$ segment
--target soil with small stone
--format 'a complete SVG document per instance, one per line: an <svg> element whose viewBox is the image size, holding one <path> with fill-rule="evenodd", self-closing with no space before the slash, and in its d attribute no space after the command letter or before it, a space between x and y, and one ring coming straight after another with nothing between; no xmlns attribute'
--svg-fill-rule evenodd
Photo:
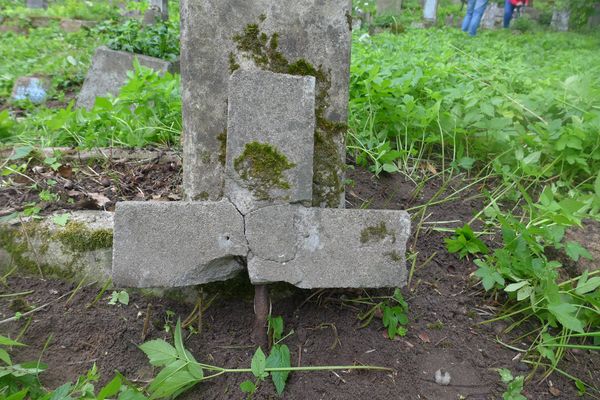
<svg viewBox="0 0 600 400"><path fill-rule="evenodd" d="M416 193L416 185L398 174L376 177L359 167L347 171L353 183L347 187L347 208L408 209L413 217L413 237L409 245L417 260L409 285L402 291L409 305L410 322L406 336L392 340L388 339L379 318L363 329L357 316L368 308L350 301L360 297L388 294L392 291L334 290L301 290L285 285L274 285L272 314L283 316L287 331L294 331L284 342L290 347L293 365L376 365L392 368L391 372L340 371L295 373L290 376L283 399L500 399L504 388L495 369L507 367L517 376L530 373L529 366L519 361L519 354L500 344L500 340L508 344L516 336L502 334L506 324L479 324L495 315L500 305L484 293L471 275L475 268L471 260L461 260L446 251L443 239L448 235L435 228L454 228L467 222L483 207L477 196L481 188L474 187L452 197L452 192L466 185L461 177L455 178L449 188L437 200L449 200L423 210L410 208L426 203L441 187L442 181L430 180ZM101 382L109 381L116 369L141 386L156 373L137 346L143 342L145 319L149 321L145 339L161 338L170 340L164 328L178 317L185 319L194 308L193 303L155 297L131 290L129 306L108 305L109 291L92 307L87 307L100 291L97 286L83 287L70 299L54 300L75 288L76 284L48 278L13 276L8 277L6 288L0 285L0 293L31 291L19 305L0 297L0 320L13 316L17 305L22 311L51 302L46 308L31 315L31 323L26 319L0 325L0 332L14 337L24 330L21 340L29 346L13 352L18 361L43 359L50 367L41 376L42 383L51 389L84 373L95 363L101 374ZM42 182L42 174L52 174L59 200L46 206L43 214L62 208L112 208L116 200L180 200L180 163L112 161L74 167L68 178L46 168L31 178ZM244 276L230 284L210 285L204 289L205 298L217 297L203 314L201 332L187 336L186 344L199 361L231 368L248 368L255 349L250 339L253 319L252 289ZM252 377L247 374L230 374L201 384L182 397L192 399L243 399L239 384ZM577 399L577 392L572 382L557 373L541 383L537 373L523 391L529 399ZM600 356L596 353L577 351L566 353L562 369L600 387ZM24 202L37 200L37 194L24 184L0 189L0 203L18 210ZM279 399L268 380L260 385L255 399ZM439 368L451 374L450 385L436 384L434 375ZM100 193L108 199L101 206L89 194ZM491 247L499 239L493 236L486 239ZM518 342L511 345L523 347L524 343Z"/></svg>

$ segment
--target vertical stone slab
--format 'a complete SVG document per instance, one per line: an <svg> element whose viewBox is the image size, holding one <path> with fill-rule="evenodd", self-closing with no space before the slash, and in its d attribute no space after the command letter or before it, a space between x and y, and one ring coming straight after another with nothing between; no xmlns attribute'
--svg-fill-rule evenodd
<svg viewBox="0 0 600 400"><path fill-rule="evenodd" d="M554 10L553 13L551 23L551 27L558 31L565 32L569 30L569 24L571 12L567 9L563 10Z"/></svg>
<svg viewBox="0 0 600 400"><path fill-rule="evenodd" d="M162 20L168 20L169 18L168 5L168 0L150 0L150 7L158 11L160 16Z"/></svg>
<svg viewBox="0 0 600 400"><path fill-rule="evenodd" d="M295 76L264 71L247 71L239 70L233 73L229 82L225 191L226 195L243 215L255 209L268 205L283 203L299 203L309 206L312 202L313 157L315 122L315 78L308 76Z"/></svg>
<svg viewBox="0 0 600 400"><path fill-rule="evenodd" d="M182 0L181 5L181 44L184 133L184 190L188 199L217 199L223 196L224 168L220 162L222 139L226 137L228 84L231 73L237 69L259 69L295 75L311 75L317 78L317 87L314 173L313 205L338 207L343 204L343 166L345 159L344 137L347 119L351 38L351 0L252 0Z"/></svg>
<svg viewBox="0 0 600 400"><path fill-rule="evenodd" d="M402 10L402 0L376 0L377 12L378 15L397 15L401 14Z"/></svg>
<svg viewBox="0 0 600 400"><path fill-rule="evenodd" d="M436 23L437 19L437 16L438 0L425 0L423 7L423 17L426 22L431 23Z"/></svg>

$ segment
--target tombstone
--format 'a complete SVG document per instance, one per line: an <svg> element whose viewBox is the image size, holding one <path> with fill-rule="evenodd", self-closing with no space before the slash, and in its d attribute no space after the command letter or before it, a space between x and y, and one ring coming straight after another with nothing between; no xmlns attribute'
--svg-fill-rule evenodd
<svg viewBox="0 0 600 400"><path fill-rule="evenodd" d="M560 10L554 9L551 22L551 27L558 31L565 32L569 30L570 10Z"/></svg>
<svg viewBox="0 0 600 400"><path fill-rule="evenodd" d="M377 11L377 15L398 15L402 13L402 0L376 0Z"/></svg>
<svg viewBox="0 0 600 400"><path fill-rule="evenodd" d="M169 19L168 6L168 0L150 0L150 6L146 12L143 19L143 23L146 25L150 25L156 23L157 20L161 20L166 21Z"/></svg>
<svg viewBox="0 0 600 400"><path fill-rule="evenodd" d="M504 7L496 3L490 3L486 8L482 17L480 25L483 29L490 29L490 30L499 28L503 26Z"/></svg>
<svg viewBox="0 0 600 400"><path fill-rule="evenodd" d="M437 21L437 11L439 0L425 0L423 6L423 18L426 23L430 25L434 25Z"/></svg>
<svg viewBox="0 0 600 400"><path fill-rule="evenodd" d="M16 101L28 100L35 104L43 104L47 98L50 87L50 83L49 79L41 77L19 77L14 82L11 98Z"/></svg>
<svg viewBox="0 0 600 400"><path fill-rule="evenodd" d="M391 210L349 210L338 208L311 208L314 170L310 161L318 149L313 144L316 120L317 78L250 69L235 71L228 81L226 100L228 104L226 142L224 158L225 182L223 199L218 201L164 202L133 202L117 203L116 208L113 244L113 282L119 286L152 287L179 287L227 279L247 266L251 281L256 284L255 307L255 332L258 344L266 342L265 322L269 310L266 283L287 282L302 288L361 287L400 287L406 284L407 276L405 254L411 219L405 211ZM184 166L190 161L184 155Z"/></svg>
<svg viewBox="0 0 600 400"><path fill-rule="evenodd" d="M179 71L179 66L178 62L170 62L157 58L125 52L112 50L104 46L100 46L97 50L92 60L92 64L89 70L80 93L77 99L77 107L89 109L93 108L96 97L102 97L109 94L113 95L117 95L122 87L128 79L127 72L134 69L133 63L136 58L142 66L151 68L162 73L168 72L175 73Z"/></svg>
<svg viewBox="0 0 600 400"><path fill-rule="evenodd" d="M227 136L227 99L229 76L237 69L259 69L295 75L311 75L317 78L317 93L315 107L317 124L314 143L313 206L344 207L343 173L345 161L345 136L348 110L351 33L351 0L316 1L312 0L255 0L250 2L243 0L182 0L181 5L181 35L182 91L184 134L184 191L188 200L218 200L223 197L225 166L218 160L223 159L224 140Z"/></svg>
<svg viewBox="0 0 600 400"><path fill-rule="evenodd" d="M46 9L48 5L47 2L47 0L27 0L26 4L28 8L37 9Z"/></svg>

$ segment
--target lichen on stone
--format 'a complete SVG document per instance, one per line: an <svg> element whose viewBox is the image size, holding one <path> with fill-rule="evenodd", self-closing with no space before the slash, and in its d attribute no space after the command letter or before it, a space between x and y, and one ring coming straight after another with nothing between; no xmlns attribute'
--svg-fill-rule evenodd
<svg viewBox="0 0 600 400"><path fill-rule="evenodd" d="M241 155L234 160L234 168L241 178L247 182L248 187L255 195L260 200L266 200L270 199L270 191L273 189L281 189L285 190L290 189L290 185L284 176L284 171L288 170L296 166L288 161L287 157L275 148L268 144L254 141L246 144L244 150Z"/></svg>
<svg viewBox="0 0 600 400"><path fill-rule="evenodd" d="M75 221L70 221L64 229L54 234L56 239L60 241L63 246L67 247L71 251L80 253L90 251L109 248L112 246L113 238L113 232L109 229L91 229L81 222Z"/></svg>
<svg viewBox="0 0 600 400"><path fill-rule="evenodd" d="M219 162L224 166L226 162L226 158L227 136L227 129L226 129L218 135L217 138L220 144L219 155Z"/></svg>
<svg viewBox="0 0 600 400"><path fill-rule="evenodd" d="M385 223L383 221L376 225L367 227L362 230L360 240L362 244L375 241L381 241L389 237L392 239L392 243L395 243L396 239L396 235L393 231L389 231Z"/></svg>

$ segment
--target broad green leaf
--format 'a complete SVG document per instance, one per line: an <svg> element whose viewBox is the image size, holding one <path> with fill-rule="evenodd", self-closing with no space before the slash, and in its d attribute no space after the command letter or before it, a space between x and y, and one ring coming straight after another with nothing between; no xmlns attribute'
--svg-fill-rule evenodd
<svg viewBox="0 0 600 400"><path fill-rule="evenodd" d="M507 383L513 380L514 379L512 374L511 371L505 368L498 369L502 382Z"/></svg>
<svg viewBox="0 0 600 400"><path fill-rule="evenodd" d="M573 241L570 241L565 244L565 251L568 256L573 260L577 262L581 256L590 260L593 258L589 251L578 243Z"/></svg>
<svg viewBox="0 0 600 400"><path fill-rule="evenodd" d="M583 281L582 281L581 277L576 288L575 291L577 294L581 295L592 292L593 291L600 287L600 277L594 277L593 278Z"/></svg>
<svg viewBox="0 0 600 400"><path fill-rule="evenodd" d="M120 392L118 398L118 400L147 400L148 398L143 394L134 388L128 387L127 388Z"/></svg>
<svg viewBox="0 0 600 400"><path fill-rule="evenodd" d="M269 317L269 329L271 330L273 341L277 341L281 339L283 335L284 327L284 322L282 317L280 316L276 316L278 317Z"/></svg>
<svg viewBox="0 0 600 400"><path fill-rule="evenodd" d="M269 374L265 372L266 366L266 359L265 355L260 347L256 351L252 359L251 364L251 369L254 376L260 380L264 380Z"/></svg>
<svg viewBox="0 0 600 400"><path fill-rule="evenodd" d="M250 380L246 380L240 384L240 390L244 393L251 394L255 393L256 389L257 389L255 384L251 381Z"/></svg>
<svg viewBox="0 0 600 400"><path fill-rule="evenodd" d="M529 165L537 163L539 161L541 154L540 150L535 152L531 153L526 157L523 159L523 163L527 165Z"/></svg>
<svg viewBox="0 0 600 400"><path fill-rule="evenodd" d="M71 383L66 383L53 391L52 395L49 400L71 400L71 398L69 395L72 385Z"/></svg>
<svg viewBox="0 0 600 400"><path fill-rule="evenodd" d="M101 389L97 396L97 400L103 400L108 397L112 397L118 393L119 393L122 384L120 375L116 375L110 382Z"/></svg>
<svg viewBox="0 0 600 400"><path fill-rule="evenodd" d="M153 398L155 397L154 394L159 388L164 387L171 378L176 375L180 374L189 375L189 373L185 370L188 363L182 360L177 360L165 366L160 372L152 381L148 387L148 391L153 394ZM163 391L167 389L169 388L164 388Z"/></svg>
<svg viewBox="0 0 600 400"><path fill-rule="evenodd" d="M29 146L20 146L22 147L17 147L14 149L14 153L9 157L9 160L16 160L21 159L27 156L33 151L33 147Z"/></svg>
<svg viewBox="0 0 600 400"><path fill-rule="evenodd" d="M492 289L496 285L494 284L499 284L500 286L504 286L505 282L504 278L498 272L493 270L483 261L478 259L473 262L480 267L474 274L481 278L482 284L485 290L488 291Z"/></svg>
<svg viewBox="0 0 600 400"><path fill-rule="evenodd" d="M384 163L382 167L383 170L388 173L394 173L399 171L398 167L394 164L392 163Z"/></svg>
<svg viewBox="0 0 600 400"><path fill-rule="evenodd" d="M506 286L504 289L505 292L514 292L520 289L526 285L528 285L528 281L522 281L514 283L513 283Z"/></svg>
<svg viewBox="0 0 600 400"><path fill-rule="evenodd" d="M529 285L527 285L518 290L517 295L517 300L520 301L524 300L530 297L533 291L533 287Z"/></svg>
<svg viewBox="0 0 600 400"><path fill-rule="evenodd" d="M29 389L27 388L26 388L5 398L5 400L20 400L24 399L27 394Z"/></svg>
<svg viewBox="0 0 600 400"><path fill-rule="evenodd" d="M165 341L160 339L149 341L139 346L142 351L148 356L150 364L157 366L161 366L169 364L177 359L177 352L175 348Z"/></svg>
<svg viewBox="0 0 600 400"><path fill-rule="evenodd" d="M61 214L53 216L52 221L57 225L65 227L68 222L70 218L70 214L66 213L62 214Z"/></svg>
<svg viewBox="0 0 600 400"><path fill-rule="evenodd" d="M579 333L584 333L584 327L582 323L575 315L577 308L575 305L567 303L548 303L548 309L557 319L565 328L572 330Z"/></svg>
<svg viewBox="0 0 600 400"><path fill-rule="evenodd" d="M291 367L291 359L289 349L287 345L274 345L270 354L266 361L266 368L287 368ZM270 373L277 392L280 396L284 391L287 379L289 375L289 371L275 371Z"/></svg>
<svg viewBox="0 0 600 400"><path fill-rule="evenodd" d="M11 359L9 355L5 350L0 348L0 360L1 360L8 365L11 365L12 363Z"/></svg>

